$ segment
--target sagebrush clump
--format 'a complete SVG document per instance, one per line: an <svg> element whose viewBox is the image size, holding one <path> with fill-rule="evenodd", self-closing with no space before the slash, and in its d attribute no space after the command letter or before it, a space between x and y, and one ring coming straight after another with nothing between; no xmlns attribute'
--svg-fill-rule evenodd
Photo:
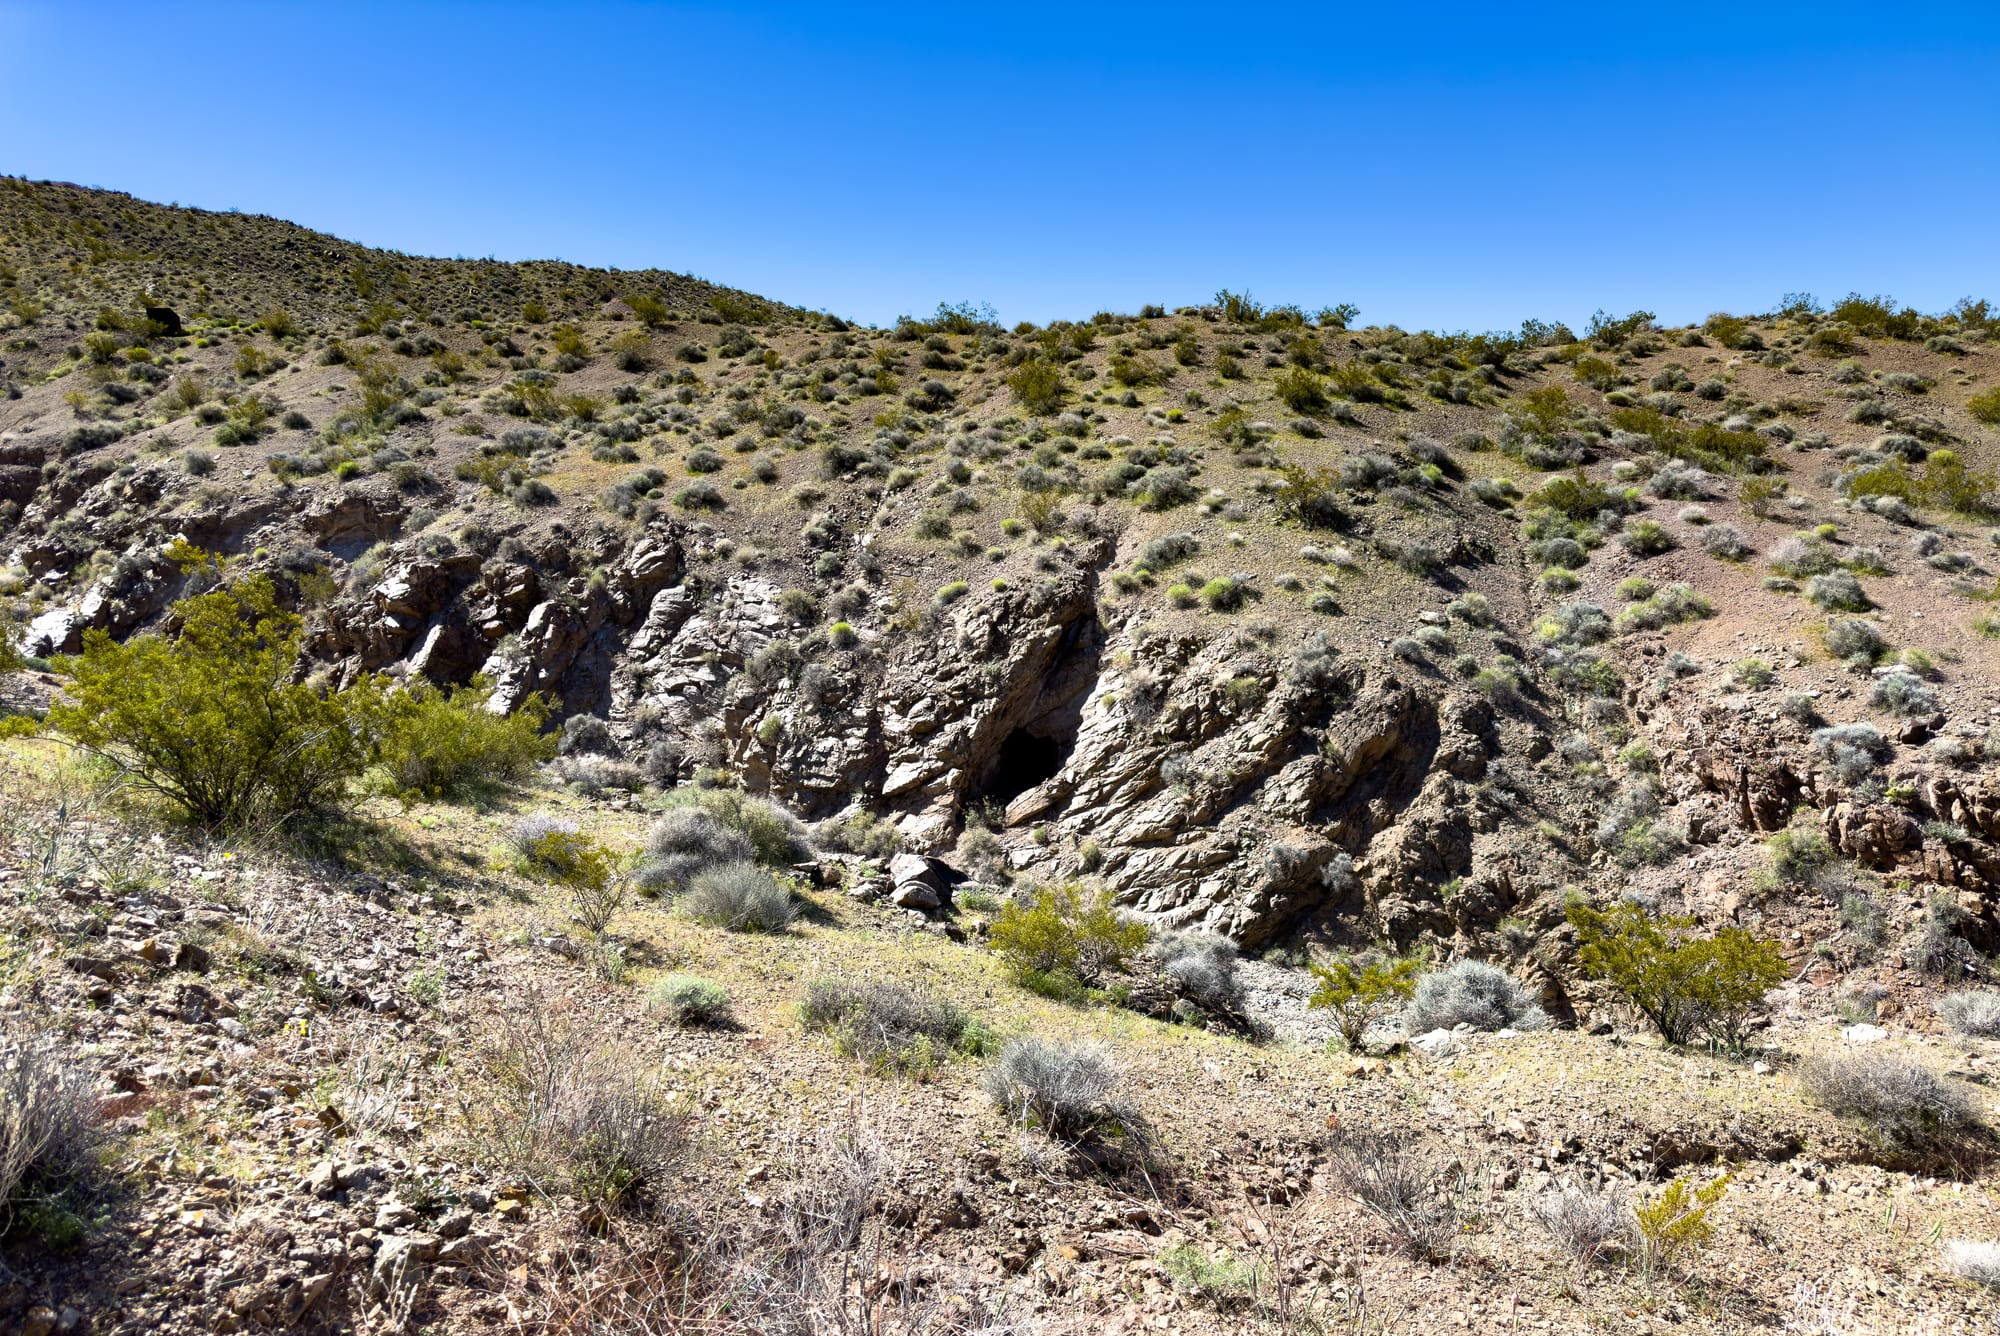
<svg viewBox="0 0 2000 1336"><path fill-rule="evenodd" d="M1404 1030L1413 1035L1465 1025L1480 1031L1496 1031L1504 1028L1537 1029L1547 1025L1547 1018L1540 1006L1530 999L1521 984L1496 966L1476 960L1462 960L1421 977L1403 1014Z"/></svg>

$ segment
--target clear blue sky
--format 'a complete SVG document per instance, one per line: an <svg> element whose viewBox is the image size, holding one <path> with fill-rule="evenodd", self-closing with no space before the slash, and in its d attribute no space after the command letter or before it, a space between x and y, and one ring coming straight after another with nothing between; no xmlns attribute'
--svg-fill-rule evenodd
<svg viewBox="0 0 2000 1336"><path fill-rule="evenodd" d="M0 172L122 189L146 198L279 215L344 237L410 252L673 268L876 324L947 301L989 302L1009 322L1203 300L1222 286L1304 306L1357 302L1364 321L1474 330L1644 307L1671 319L1774 306L1785 291L1886 293L1929 310L2000 288L2000 6L1921 4L1400 4L1281 6L464 4L227 5L0 0Z"/></svg>

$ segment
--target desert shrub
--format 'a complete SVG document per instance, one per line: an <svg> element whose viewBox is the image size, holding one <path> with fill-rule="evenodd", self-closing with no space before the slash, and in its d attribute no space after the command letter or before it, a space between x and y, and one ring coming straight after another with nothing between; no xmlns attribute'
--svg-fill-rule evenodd
<svg viewBox="0 0 2000 1336"><path fill-rule="evenodd" d="M1962 934L1969 916L1950 893L1941 890L1932 894L1926 904L1921 926L1914 941L1904 952L1905 963L1925 977L1940 980L1962 981L1981 972L1983 964L1978 952ZM1933 830L1926 833L1937 839L1939 835Z"/></svg>
<svg viewBox="0 0 2000 1336"><path fill-rule="evenodd" d="M1713 494L1714 479L1706 470L1681 460L1669 460L1656 471L1646 484L1645 489L1648 494L1664 499L1681 500L1704 500Z"/></svg>
<svg viewBox="0 0 2000 1336"><path fill-rule="evenodd" d="M1167 929L1159 931L1146 948L1181 994L1207 1010L1233 1012L1241 1009L1244 994L1237 973L1238 950L1232 941L1213 932L1187 932Z"/></svg>
<svg viewBox="0 0 2000 1336"><path fill-rule="evenodd" d="M585 755L618 756L618 748L607 721L600 716L588 714L575 714L565 719L560 731L556 749L561 756Z"/></svg>
<svg viewBox="0 0 2000 1336"><path fill-rule="evenodd" d="M1547 1024L1547 1016L1513 977L1491 964L1474 960L1461 960L1422 977L1402 1015L1405 1032L1415 1035L1466 1024L1479 1031L1495 1031L1503 1028L1536 1029Z"/></svg>
<svg viewBox="0 0 2000 1336"><path fill-rule="evenodd" d="M441 689L421 680L387 699L377 759L389 791L405 798L476 797L500 785L526 778L535 764L555 754L557 741L543 733L549 707L539 694L530 695L514 713L502 715L488 710L492 684L483 678L468 686Z"/></svg>
<svg viewBox="0 0 2000 1336"><path fill-rule="evenodd" d="M1068 394L1067 382L1061 367L1055 363L1037 357L1023 363L1004 380L1016 403L1037 416L1045 416L1059 411Z"/></svg>
<svg viewBox="0 0 2000 1336"><path fill-rule="evenodd" d="M832 1035L841 1053L861 1059L873 1070L928 1075L950 1054L977 1056L986 1052L992 1041L991 1033L965 1009L897 983L820 979L809 982L797 1010L804 1030Z"/></svg>
<svg viewBox="0 0 2000 1336"><path fill-rule="evenodd" d="M754 858L754 850L747 835L722 823L711 812L697 807L680 807L666 811L651 829L636 879L642 894L677 894L703 871L728 864L743 862Z"/></svg>
<svg viewBox="0 0 2000 1336"><path fill-rule="evenodd" d="M1779 883L1789 885L1812 885L1836 863L1837 855L1821 830L1807 821L1778 832L1764 844L1771 874Z"/></svg>
<svg viewBox="0 0 2000 1336"><path fill-rule="evenodd" d="M813 842L820 848L832 851L883 858L893 855L901 848L901 835L892 823L879 820L863 809L843 818L829 818L814 827L812 833Z"/></svg>
<svg viewBox="0 0 2000 1336"><path fill-rule="evenodd" d="M620 759L593 754L558 757L553 766L554 776L564 785L581 794L596 796L613 789L634 792L643 788L647 781L646 772L639 766Z"/></svg>
<svg viewBox="0 0 2000 1336"><path fill-rule="evenodd" d="M203 827L225 828L337 804L373 757L383 709L382 692L371 679L337 692L293 680L301 645L301 620L277 607L275 590L268 577L257 576L233 586L193 596L174 605L179 634L142 633L121 644L102 631L86 631L82 654L57 660L66 691L48 711L47 723L82 749L109 762L138 786L167 798Z"/></svg>
<svg viewBox="0 0 2000 1336"><path fill-rule="evenodd" d="M47 1245L59 1246L80 1241L84 1229L73 1208L76 1195L95 1168L102 1136L91 1071L47 1033L15 1015L0 1022L0 1239L19 1233L38 1234Z"/></svg>
<svg viewBox="0 0 2000 1336"><path fill-rule="evenodd" d="M1670 1044L1686 1044L1704 1036L1731 1048L1740 1047L1743 1023L1752 1008L1789 973L1777 944L1729 926L1708 937L1695 936L1692 916L1651 916L1639 905L1627 901L1603 911L1581 904L1570 905L1567 916L1577 935L1580 961L1587 974L1608 980L1624 994Z"/></svg>
<svg viewBox="0 0 2000 1336"><path fill-rule="evenodd" d="M1706 553L1721 560L1735 561L1742 560L1753 553L1754 549L1737 529L1729 525L1717 525L1707 530L1702 536L1702 547Z"/></svg>
<svg viewBox="0 0 2000 1336"><path fill-rule="evenodd" d="M1873 606L1859 582L1850 572L1835 571L1810 577L1805 587L1805 598L1826 611L1864 611Z"/></svg>
<svg viewBox="0 0 2000 1336"><path fill-rule="evenodd" d="M1247 586L1233 577L1224 576L1210 580L1201 589L1200 598L1206 606L1215 611L1234 611L1241 606L1247 594Z"/></svg>
<svg viewBox="0 0 2000 1336"><path fill-rule="evenodd" d="M1939 699L1935 691L1913 672L1901 670L1887 673L1875 679L1870 696L1871 707L1910 717L1933 714L1939 707Z"/></svg>
<svg viewBox="0 0 2000 1336"><path fill-rule="evenodd" d="M1669 532L1656 521L1642 519L1634 522L1625 528L1620 535L1620 540L1629 551L1638 556L1650 556L1666 552L1675 546L1674 540Z"/></svg>
<svg viewBox="0 0 2000 1336"><path fill-rule="evenodd" d="M1831 654L1847 663L1863 666L1874 663L1887 651L1887 643L1878 627L1873 622L1852 618L1842 618L1829 621L1822 635L1823 644Z"/></svg>
<svg viewBox="0 0 2000 1336"><path fill-rule="evenodd" d="M615 1047L599 1043L567 1019L552 1018L537 1001L506 1017L488 1064L493 1080L489 1093L466 1110L493 1161L551 1194L564 1188L586 1201L641 1207L662 1206L664 1189L694 1149L694 1122L689 1111L642 1076Z"/></svg>
<svg viewBox="0 0 2000 1336"><path fill-rule="evenodd" d="M1601 606L1590 603L1565 604L1537 623L1536 631L1542 639L1552 644L1568 647L1586 646L1599 643L1612 636L1612 624Z"/></svg>
<svg viewBox="0 0 2000 1336"><path fill-rule="evenodd" d="M1294 412L1310 417L1324 414L1330 403L1324 379L1305 367L1291 367L1274 380L1273 393Z"/></svg>
<svg viewBox="0 0 2000 1336"><path fill-rule="evenodd" d="M1439 1261L1449 1258L1459 1232L1467 1195L1473 1189L1463 1164L1442 1147L1426 1146L1407 1137L1367 1128L1343 1132L1327 1157L1332 1177L1354 1201L1389 1229L1399 1251L1416 1260Z"/></svg>
<svg viewBox="0 0 2000 1336"><path fill-rule="evenodd" d="M1937 1002L1936 1011L1952 1033L1988 1038L2000 1037L2000 991L1967 989L1945 994Z"/></svg>
<svg viewBox="0 0 2000 1336"><path fill-rule="evenodd" d="M711 867L695 874L680 897L677 910L697 922L738 932L773 933L783 931L795 916L790 891L771 874L752 862L734 862Z"/></svg>
<svg viewBox="0 0 2000 1336"><path fill-rule="evenodd" d="M1148 470L1128 487L1128 492L1147 509L1156 511L1170 509L1193 502L1198 494L1186 469L1176 466L1161 465Z"/></svg>
<svg viewBox="0 0 2000 1336"><path fill-rule="evenodd" d="M1342 1041L1351 1049L1358 1049L1369 1027L1395 1013L1415 991L1422 964L1413 958L1340 958L1329 964L1313 964L1310 968L1318 984L1308 1003L1312 1008L1331 1010Z"/></svg>
<svg viewBox="0 0 2000 1336"><path fill-rule="evenodd" d="M2000 1243L1959 1239L1944 1242L1943 1253L1945 1268L1958 1278L1992 1289L2000 1289ZM1996 404L1995 415L2000 418L2000 404Z"/></svg>
<svg viewBox="0 0 2000 1336"><path fill-rule="evenodd" d="M1626 492L1610 488L1587 478L1579 468L1573 473L1552 479L1529 498L1530 504L1536 508L1552 510L1572 520L1587 523L1606 510L1621 514L1634 508L1633 498Z"/></svg>
<svg viewBox="0 0 2000 1336"><path fill-rule="evenodd" d="M1864 723L1828 726L1817 730L1812 735L1815 748L1832 767L1843 782L1852 785L1864 780L1893 755L1893 744L1872 725Z"/></svg>
<svg viewBox="0 0 2000 1336"><path fill-rule="evenodd" d="M1731 1178L1725 1174L1698 1188L1687 1175L1679 1176L1667 1183L1652 1198L1634 1206L1632 1224L1640 1269L1649 1279L1668 1266L1697 1254L1714 1236L1715 1224L1709 1215L1725 1196Z"/></svg>
<svg viewBox="0 0 2000 1336"><path fill-rule="evenodd" d="M1530 1204L1530 1212L1565 1252L1586 1265L1610 1255L1625 1239L1631 1228L1631 1205L1624 1192L1614 1189L1594 1193L1571 1183L1542 1192Z"/></svg>
<svg viewBox="0 0 2000 1336"><path fill-rule="evenodd" d="M810 843L803 823L779 806L749 795L738 789L689 786L676 790L666 798L669 811L692 806L706 812L723 826L740 833L750 843L755 861L772 866L788 866L802 861L810 855Z"/></svg>
<svg viewBox="0 0 2000 1336"><path fill-rule="evenodd" d="M2000 425L2000 386L1994 386L1970 396L1966 403L1967 411L1977 420L1986 425L1993 426Z"/></svg>
<svg viewBox="0 0 2000 1336"><path fill-rule="evenodd" d="M1612 422L1619 430L1650 438L1654 449L1669 458L1684 460L1711 470L1738 472L1760 472L1768 469L1766 440L1754 432L1709 422L1690 423L1661 414L1656 408L1635 406L1613 409Z"/></svg>
<svg viewBox="0 0 2000 1336"><path fill-rule="evenodd" d="M1106 1133L1139 1131L1137 1108L1119 1093L1120 1076L1108 1050L1096 1045L1071 1045L1026 1036L1008 1042L984 1080L984 1088L997 1107L1013 1121L1038 1125L1051 1137L1077 1142Z"/></svg>
<svg viewBox="0 0 2000 1336"><path fill-rule="evenodd" d="M1865 1051L1814 1056L1801 1065L1798 1078L1804 1095L1836 1115L1860 1120L1870 1133L1896 1146L1918 1148L1935 1145L1973 1128L1977 1121L1976 1107L1968 1096L1915 1059L1887 1052Z"/></svg>
<svg viewBox="0 0 2000 1336"><path fill-rule="evenodd" d="M1294 464L1281 467L1277 500L1280 516L1310 528L1337 529L1346 523L1346 513L1338 503L1337 492L1341 477L1328 468L1312 469Z"/></svg>
<svg viewBox="0 0 2000 1336"><path fill-rule="evenodd" d="M1198 554L1202 547L1197 536L1187 533L1171 533L1149 540L1142 548L1139 559L1141 565L1156 571L1167 569Z"/></svg>
<svg viewBox="0 0 2000 1336"><path fill-rule="evenodd" d="M1638 630L1652 630L1707 618L1714 615L1713 603L1685 582L1676 582L1650 597L1621 611L1614 625L1618 634L1629 634Z"/></svg>
<svg viewBox="0 0 2000 1336"><path fill-rule="evenodd" d="M711 482L704 480L690 484L676 492L673 499L675 504L684 509L694 510L703 509L722 509L727 505L719 489Z"/></svg>
<svg viewBox="0 0 2000 1336"><path fill-rule="evenodd" d="M1124 914L1106 889L1089 892L1076 883L1039 888L1029 902L1006 904L990 929L989 944L1007 963L1017 982L1033 990L1060 996L1072 995L1098 982L1104 971L1121 968L1131 955L1145 946L1151 935L1145 924Z"/></svg>
<svg viewBox="0 0 2000 1336"><path fill-rule="evenodd" d="M648 1010L668 1016L676 1025L690 1027L715 1025L729 1015L730 1001L727 990L711 981L684 974L669 974L659 979L648 989L646 1003Z"/></svg>

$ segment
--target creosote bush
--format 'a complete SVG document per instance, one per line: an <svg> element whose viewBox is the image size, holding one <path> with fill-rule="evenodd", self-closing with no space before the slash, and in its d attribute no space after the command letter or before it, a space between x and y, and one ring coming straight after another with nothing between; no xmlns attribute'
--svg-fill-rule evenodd
<svg viewBox="0 0 2000 1336"><path fill-rule="evenodd" d="M476 797L504 784L526 778L536 763L555 755L557 740L542 733L549 709L541 695L531 695L511 714L497 714L488 709L492 683L480 678L467 687L439 688L420 680L387 700L377 758L387 789L401 797L431 799Z"/></svg>
<svg viewBox="0 0 2000 1336"><path fill-rule="evenodd" d="M1342 1040L1349 1049L1358 1049L1369 1026L1391 1015L1414 993L1422 964L1414 958L1387 959L1365 958L1337 960L1329 964L1314 964L1310 967L1318 985L1308 1004L1313 1008L1332 1010Z"/></svg>
<svg viewBox="0 0 2000 1336"><path fill-rule="evenodd" d="M293 681L301 643L300 620L279 608L271 580L259 576L176 603L177 636L143 632L120 644L101 631L86 632L82 654L56 661L66 681L65 695L49 708L47 723L82 748L109 761L141 787L159 793L204 827L220 829L337 805L371 760L384 709L381 688L370 679L338 693Z"/></svg>
<svg viewBox="0 0 2000 1336"><path fill-rule="evenodd" d="M1121 912L1108 890L1088 891L1076 882L1037 889L1029 903L1005 905L988 934L991 947L1007 963L1017 982L1033 991L1059 997L1074 997L1100 982L1105 972L1121 968L1132 954L1145 947L1150 935L1145 924Z"/></svg>
<svg viewBox="0 0 2000 1336"><path fill-rule="evenodd" d="M1740 928L1724 927L1708 938L1694 935L1695 919L1683 916L1654 916L1628 900L1605 911L1573 903L1567 915L1577 934L1580 962L1587 973L1610 981L1650 1020L1669 1044L1685 1044L1704 1037L1733 1049L1741 1046L1744 1019L1766 994L1789 974L1776 943L1760 939Z"/></svg>

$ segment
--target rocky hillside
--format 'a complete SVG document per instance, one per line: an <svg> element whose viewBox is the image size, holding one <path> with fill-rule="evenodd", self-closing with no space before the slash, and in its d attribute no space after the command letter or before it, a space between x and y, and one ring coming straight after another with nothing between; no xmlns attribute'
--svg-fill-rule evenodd
<svg viewBox="0 0 2000 1336"><path fill-rule="evenodd" d="M1645 313L1486 335L1418 333L1221 294L1213 304L1003 329L980 310L948 308L875 330L664 272L420 259L368 250L268 219L163 207L73 186L0 181L0 494L7 552L0 588L36 661L79 649L86 633L156 630L207 575L179 559L189 543L278 582L322 680L491 681L497 709L542 692L561 718L602 718L612 754L566 772L610 829L651 790L738 787L812 822L828 878L885 901L886 922L967 933L961 910L1055 882L1087 881L1158 928L1213 930L1270 962L1250 1023L1315 1050L1329 1028L1301 1006L1300 962L1362 947L1499 962L1566 1028L1629 1026L1630 1011L1580 967L1568 904L1630 901L1780 941L1793 981L1755 1027L1884 1020L1935 1037L1935 996L1982 980L2000 943L2000 615L1990 613L2000 516L2000 320L1978 303L1932 317L1860 296L1666 329ZM1696 1150L1651 1161L1788 1160L1790 1112L1717 1133L1712 1109ZM1477 1078L1516 1090L1515 1059L1479 1049ZM1273 1126L1315 1118L1310 1098L1256 1105ZM803 964L731 961L747 977L794 977ZM1257 1173L1311 1179L1272 1144ZM1026 1225L991 1242L1026 1268ZM1480 1135L1526 1125L1496 1101ZM45 699L56 680L31 673L16 694ZM1556 1172L1561 1146L1518 1171Z"/></svg>

